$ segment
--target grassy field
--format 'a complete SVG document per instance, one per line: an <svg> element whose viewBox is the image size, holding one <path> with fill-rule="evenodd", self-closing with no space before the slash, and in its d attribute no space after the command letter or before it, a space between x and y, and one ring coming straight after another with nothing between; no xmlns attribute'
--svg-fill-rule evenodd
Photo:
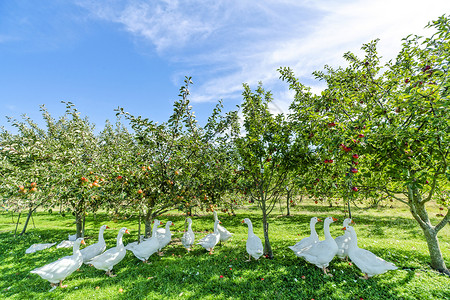
<svg viewBox="0 0 450 300"><path fill-rule="evenodd" d="M245 206L233 217L218 212L223 226L234 234L232 239L215 248L215 254L209 255L200 245L188 254L180 242L184 227L184 217L176 212L161 216L162 221L174 221L172 242L164 249L164 256L150 256L151 264L144 264L128 252L123 261L114 267L115 278L110 278L102 271L84 265L65 280L66 289L58 288L51 292L49 283L29 271L69 254L72 250L51 248L31 254L25 254L25 250L34 243L59 242L67 238L67 233L74 233L75 228L73 216L63 217L55 213L38 212L34 217L35 229L31 223L27 236L13 238L16 216L12 220L11 213L6 212L0 213L0 299L121 299L300 299L450 299L450 278L429 269L427 247L420 229L405 207L374 209L354 209L353 213L358 239L358 245L397 265L399 269L365 280L359 278L362 274L357 267L337 258L332 261L329 268L334 277L324 276L321 270L297 257L286 247L309 235L309 220L313 215L322 218L331 215L340 220L331 226L331 234L335 237L343 234L341 229L344 216L342 209L307 202L296 206L291 212L292 216L286 217L275 211L270 220L270 237L275 257L271 260L262 258L258 261L246 262L247 256L245 245L248 227L240 222L247 216L253 221L255 233L262 238L262 223L259 211L255 207ZM125 244L135 239L137 235L137 220L109 221L105 215L98 214L95 221L89 215L86 225L86 245L96 242L98 229L103 223L113 228L105 232L107 247L114 246L118 229L125 226L133 233L123 239ZM193 217L193 228L197 241L213 228L212 213ZM440 232L440 244L447 266L450 266L450 225ZM322 223L318 223L316 229L323 240Z"/></svg>

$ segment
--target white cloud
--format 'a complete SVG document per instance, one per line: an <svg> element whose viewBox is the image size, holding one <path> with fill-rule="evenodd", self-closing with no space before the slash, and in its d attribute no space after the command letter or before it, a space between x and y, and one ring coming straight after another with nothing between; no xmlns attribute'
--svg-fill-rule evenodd
<svg viewBox="0 0 450 300"><path fill-rule="evenodd" d="M280 81L276 69L281 66L291 66L297 75L317 92L322 88L319 82L314 82L311 73L327 64L335 66L344 64L342 56L347 51L358 52L362 44L380 37L379 53L387 59L394 58L400 48L401 40L409 34L424 34L423 27L430 21L450 11L450 0L430 0L426 3L416 0L384 0L370 1L366 0L318 1L307 0L299 1L290 0L278 1L273 0L249 1L203 1L199 0L179 1L175 0L157 1L114 1L95 6L83 0L79 3L90 10L96 17L122 24L125 30L136 36L150 41L160 56L179 67L173 77L180 79L185 75L191 75L197 84L192 87L192 100L200 102L233 99L237 102L241 97L243 81L253 86L262 81L266 89L275 89L276 106L286 109L293 96L286 91L286 85Z"/></svg>

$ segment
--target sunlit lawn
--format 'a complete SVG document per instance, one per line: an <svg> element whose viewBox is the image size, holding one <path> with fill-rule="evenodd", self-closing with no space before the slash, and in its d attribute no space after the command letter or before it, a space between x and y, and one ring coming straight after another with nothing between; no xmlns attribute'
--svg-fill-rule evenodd
<svg viewBox="0 0 450 300"><path fill-rule="evenodd" d="M173 220L173 240L164 250L164 256L150 256L151 264L144 264L128 252L124 260L114 268L115 278L108 278L103 271L84 265L64 281L68 288L51 291L49 283L35 274L29 274L31 270L71 253L72 249L58 249L54 247L31 254L25 254L25 250L34 243L60 242L76 229L71 214L64 217L56 213L38 212L34 217L35 229L32 222L26 236L13 238L17 214L3 212L0 216L0 298L13 299L94 299L166 299L177 298L210 299L428 299L450 299L450 278L431 270L428 264L428 251L420 229L405 207L374 209L352 209L359 246L370 250L379 256L396 264L400 269L365 280L358 278L363 275L356 267L336 258L329 265L333 278L324 276L321 270L297 257L286 247L309 235L309 220L313 215L323 218L329 215L339 218L339 223L330 225L333 237L343 234L341 229L344 216L342 207L331 207L308 201L292 208L290 217L285 217L277 207L270 218L270 237L275 257L271 260L262 258L258 261L246 262L245 242L247 235L247 226L240 222L247 216L253 221L255 233L262 238L262 223L259 211L255 207L245 206L237 211L234 217L219 212L219 217L225 227L234 234L232 239L215 248L214 255L209 255L200 245L188 254L180 242L184 227L184 216L175 211L168 215L160 216L163 221ZM96 242L98 229L103 223L113 228L104 234L108 247L114 246L118 229L125 226L133 233L123 239L125 244L137 238L137 220L120 220L116 223L106 219L106 214L98 214L95 219L89 215L86 223L87 245ZM192 217L197 241L213 229L212 213ZM450 225L440 232L440 244L447 266L450 266ZM323 223L319 223L316 229L323 240ZM436 206L429 215L439 212Z"/></svg>

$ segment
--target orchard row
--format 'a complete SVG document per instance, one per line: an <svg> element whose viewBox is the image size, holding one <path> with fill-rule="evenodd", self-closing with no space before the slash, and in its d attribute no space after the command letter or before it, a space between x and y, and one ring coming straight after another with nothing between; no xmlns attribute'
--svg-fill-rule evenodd
<svg viewBox="0 0 450 300"><path fill-rule="evenodd" d="M364 56L358 57L351 52L343 55L349 65L336 69L326 66L324 71L314 72L314 76L327 85L320 94L314 94L287 67L279 68L280 77L295 94L287 114L272 115L268 105L273 99L260 83L253 91L246 83L243 87L243 101L238 110L225 112L220 101L204 125L200 127L190 104L190 78L186 78L169 119L161 125L142 116L131 115L122 108L117 108L117 123L107 123L99 134L94 134L93 125L83 118L72 103L65 103L67 112L56 120L43 106L41 110L46 126L42 129L32 119L10 120L19 133L1 132L0 150L1 188L5 208L27 209L31 213L38 207L68 207L76 217L77 233L81 235L83 215L101 208L117 213L141 215L144 221L146 234L150 233L152 220L158 215L177 208L189 215L193 209L210 209L214 204L231 213L234 206L249 200L261 209L264 224L265 254L272 258L268 229L268 217L275 204L287 196L287 206L294 195L304 195L331 202L338 198L351 203L368 200L375 204L386 198L397 200L408 206L423 231L430 249L431 265L437 270L447 270L439 249L437 232L450 222L449 205L450 93L448 65L450 34L448 17L444 16L428 26L436 32L427 39L411 35L403 41L403 47L396 58L383 65L377 53L377 40L363 45ZM438 202L442 209L439 224L431 225L426 203Z"/></svg>

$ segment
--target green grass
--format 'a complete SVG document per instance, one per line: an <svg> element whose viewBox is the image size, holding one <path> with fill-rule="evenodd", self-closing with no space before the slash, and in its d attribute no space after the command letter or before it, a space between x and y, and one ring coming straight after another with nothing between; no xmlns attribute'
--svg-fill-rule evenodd
<svg viewBox="0 0 450 300"><path fill-rule="evenodd" d="M247 226L240 222L247 216L252 220L256 234L262 238L262 224L259 212L256 208L247 206L237 211L237 216L229 216L219 212L219 217L226 228L234 234L233 238L221 246L216 246L214 255L210 255L199 245L188 255L180 243L184 227L184 217L177 213L161 216L162 221L173 220L172 231L174 235L171 244L164 249L165 255L149 257L152 264L143 264L129 252L121 263L114 267L115 278L108 278L103 271L84 265L64 281L68 288L51 291L49 283L29 271L68 254L73 250L51 248L31 254L25 254L25 250L34 243L58 242L67 238L67 233L74 233L73 217L39 212L34 217L36 229L31 222L27 236L13 238L14 225L10 213L0 213L0 298L7 299L151 299L257 299L450 299L450 278L431 270L428 263L428 251L420 229L405 208L357 210L353 211L359 246L367 249L397 265L399 269L366 280L358 279L362 274L357 267L336 258L330 263L330 270L334 277L324 276L321 270L294 255L287 247L309 234L309 220L311 216L325 217L331 215L339 219L338 224L332 224L331 231L333 236L341 235L342 221L344 217L342 210L307 202L296 206L291 212L292 216L286 218L275 211L270 220L270 238L275 257L271 260L262 258L258 261L246 262L245 242L247 235ZM137 220L122 220L116 223L106 219L106 215L98 214L95 221L90 215L87 219L87 245L96 242L98 229L103 223L113 228L104 232L108 248L114 245L118 229L124 226L131 230L132 235L124 238L125 245L137 237ZM211 231L213 226L212 213L193 217L193 226L197 241L206 234L205 230ZM450 225L440 232L440 244L447 266L450 266ZM323 239L322 223L318 223L317 228L319 235Z"/></svg>

